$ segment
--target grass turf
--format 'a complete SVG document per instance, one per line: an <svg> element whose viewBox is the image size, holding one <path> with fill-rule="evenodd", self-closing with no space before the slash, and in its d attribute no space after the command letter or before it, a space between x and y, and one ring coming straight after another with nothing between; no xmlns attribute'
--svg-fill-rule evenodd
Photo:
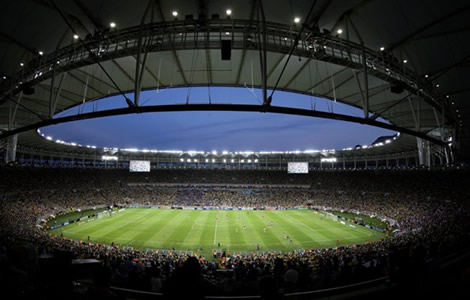
<svg viewBox="0 0 470 300"><path fill-rule="evenodd" d="M64 237L85 241L90 237L90 242L111 244L112 242L121 246L131 246L142 251L149 249L172 249L197 251L207 256L220 245L220 249L234 251L257 251L257 244L261 251L266 250L287 251L299 249L336 247L338 239L341 245L348 245L364 243L368 241L377 240L383 237L382 233L360 226L354 228L323 217L313 211L307 210L259 211L199 210L174 210L139 208L130 208L111 216L107 214L100 219L96 218L89 222L78 222L50 231L54 234L62 233Z"/></svg>

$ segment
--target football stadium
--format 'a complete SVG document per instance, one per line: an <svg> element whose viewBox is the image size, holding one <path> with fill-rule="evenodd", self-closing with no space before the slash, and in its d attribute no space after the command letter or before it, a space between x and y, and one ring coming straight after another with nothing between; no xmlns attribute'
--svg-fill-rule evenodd
<svg viewBox="0 0 470 300"><path fill-rule="evenodd" d="M1 2L0 61L0 280L3 294L13 299L394 299L405 296L462 299L470 295L470 196L468 103L470 35L469 27L470 7L467 1L304 0L174 1L158 0L21 0Z"/></svg>

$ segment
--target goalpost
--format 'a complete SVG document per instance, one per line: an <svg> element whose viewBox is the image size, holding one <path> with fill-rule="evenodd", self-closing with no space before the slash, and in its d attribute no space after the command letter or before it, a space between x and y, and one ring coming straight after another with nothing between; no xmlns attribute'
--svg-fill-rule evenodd
<svg viewBox="0 0 470 300"><path fill-rule="evenodd" d="M319 211L319 214L325 218L330 219L328 220L336 221L337 223L338 219L338 216L335 215L331 213L323 211Z"/></svg>

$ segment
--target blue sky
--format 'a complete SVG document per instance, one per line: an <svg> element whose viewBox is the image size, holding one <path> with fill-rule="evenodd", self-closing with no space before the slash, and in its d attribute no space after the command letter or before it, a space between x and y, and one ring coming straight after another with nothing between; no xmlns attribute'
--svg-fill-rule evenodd
<svg viewBox="0 0 470 300"><path fill-rule="evenodd" d="M316 149L340 149L361 144L371 144L378 136L391 135L396 132L360 124L316 118L266 113L222 112L206 111L208 112L174 112L135 114L78 121L51 126L40 129L43 133L56 139L87 145L95 145L99 147L108 147L171 150L225 151L286 151ZM251 104L261 104L261 91L244 88L177 88L142 92L140 105L184 104L188 99L190 103L208 103L209 96L212 103ZM361 110L335 102L309 96L277 91L274 95L272 105L327 111L361 117ZM65 111L57 116L61 116L127 106L122 96L114 96ZM128 96L133 100L133 94Z"/></svg>

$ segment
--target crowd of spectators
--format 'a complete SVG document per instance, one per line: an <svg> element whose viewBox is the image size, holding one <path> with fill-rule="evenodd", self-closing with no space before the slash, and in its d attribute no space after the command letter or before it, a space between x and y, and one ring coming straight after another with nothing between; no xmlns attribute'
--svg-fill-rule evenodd
<svg viewBox="0 0 470 300"><path fill-rule="evenodd" d="M23 278L15 283L23 290L43 288L40 264L39 257L59 256L58 251L68 253L71 258L97 258L102 264L100 269L111 285L170 294L182 292L176 284L192 275L197 283L191 290L198 289L200 294L237 295L267 294L267 286L275 286L274 293L284 293L318 289L388 275L393 279L409 283L425 275L424 270L430 270L441 257L469 245L468 202L469 188L469 174L465 171L356 171L316 172L305 175L293 175L277 171L182 170L160 170L146 174L130 173L122 170L1 168L0 183L0 261L2 266L17 275L0 279L6 281ZM117 204L122 205L244 207L283 207L315 206L327 209L353 211L390 218L396 221L393 234L377 242L334 249L318 249L285 253L271 252L225 256L215 259L204 257L190 258L182 252L144 252L112 246L90 244L50 235L38 226L38 220L52 214L57 215L78 208ZM308 188L263 187L243 188L236 184L289 184L308 185ZM176 183L187 184L207 184L201 187L193 186L179 187L171 185ZM17 253L22 253L28 257L19 262ZM129 183L149 183L138 186L129 186ZM155 187L150 183L169 183ZM210 187L210 183L227 185Z"/></svg>

